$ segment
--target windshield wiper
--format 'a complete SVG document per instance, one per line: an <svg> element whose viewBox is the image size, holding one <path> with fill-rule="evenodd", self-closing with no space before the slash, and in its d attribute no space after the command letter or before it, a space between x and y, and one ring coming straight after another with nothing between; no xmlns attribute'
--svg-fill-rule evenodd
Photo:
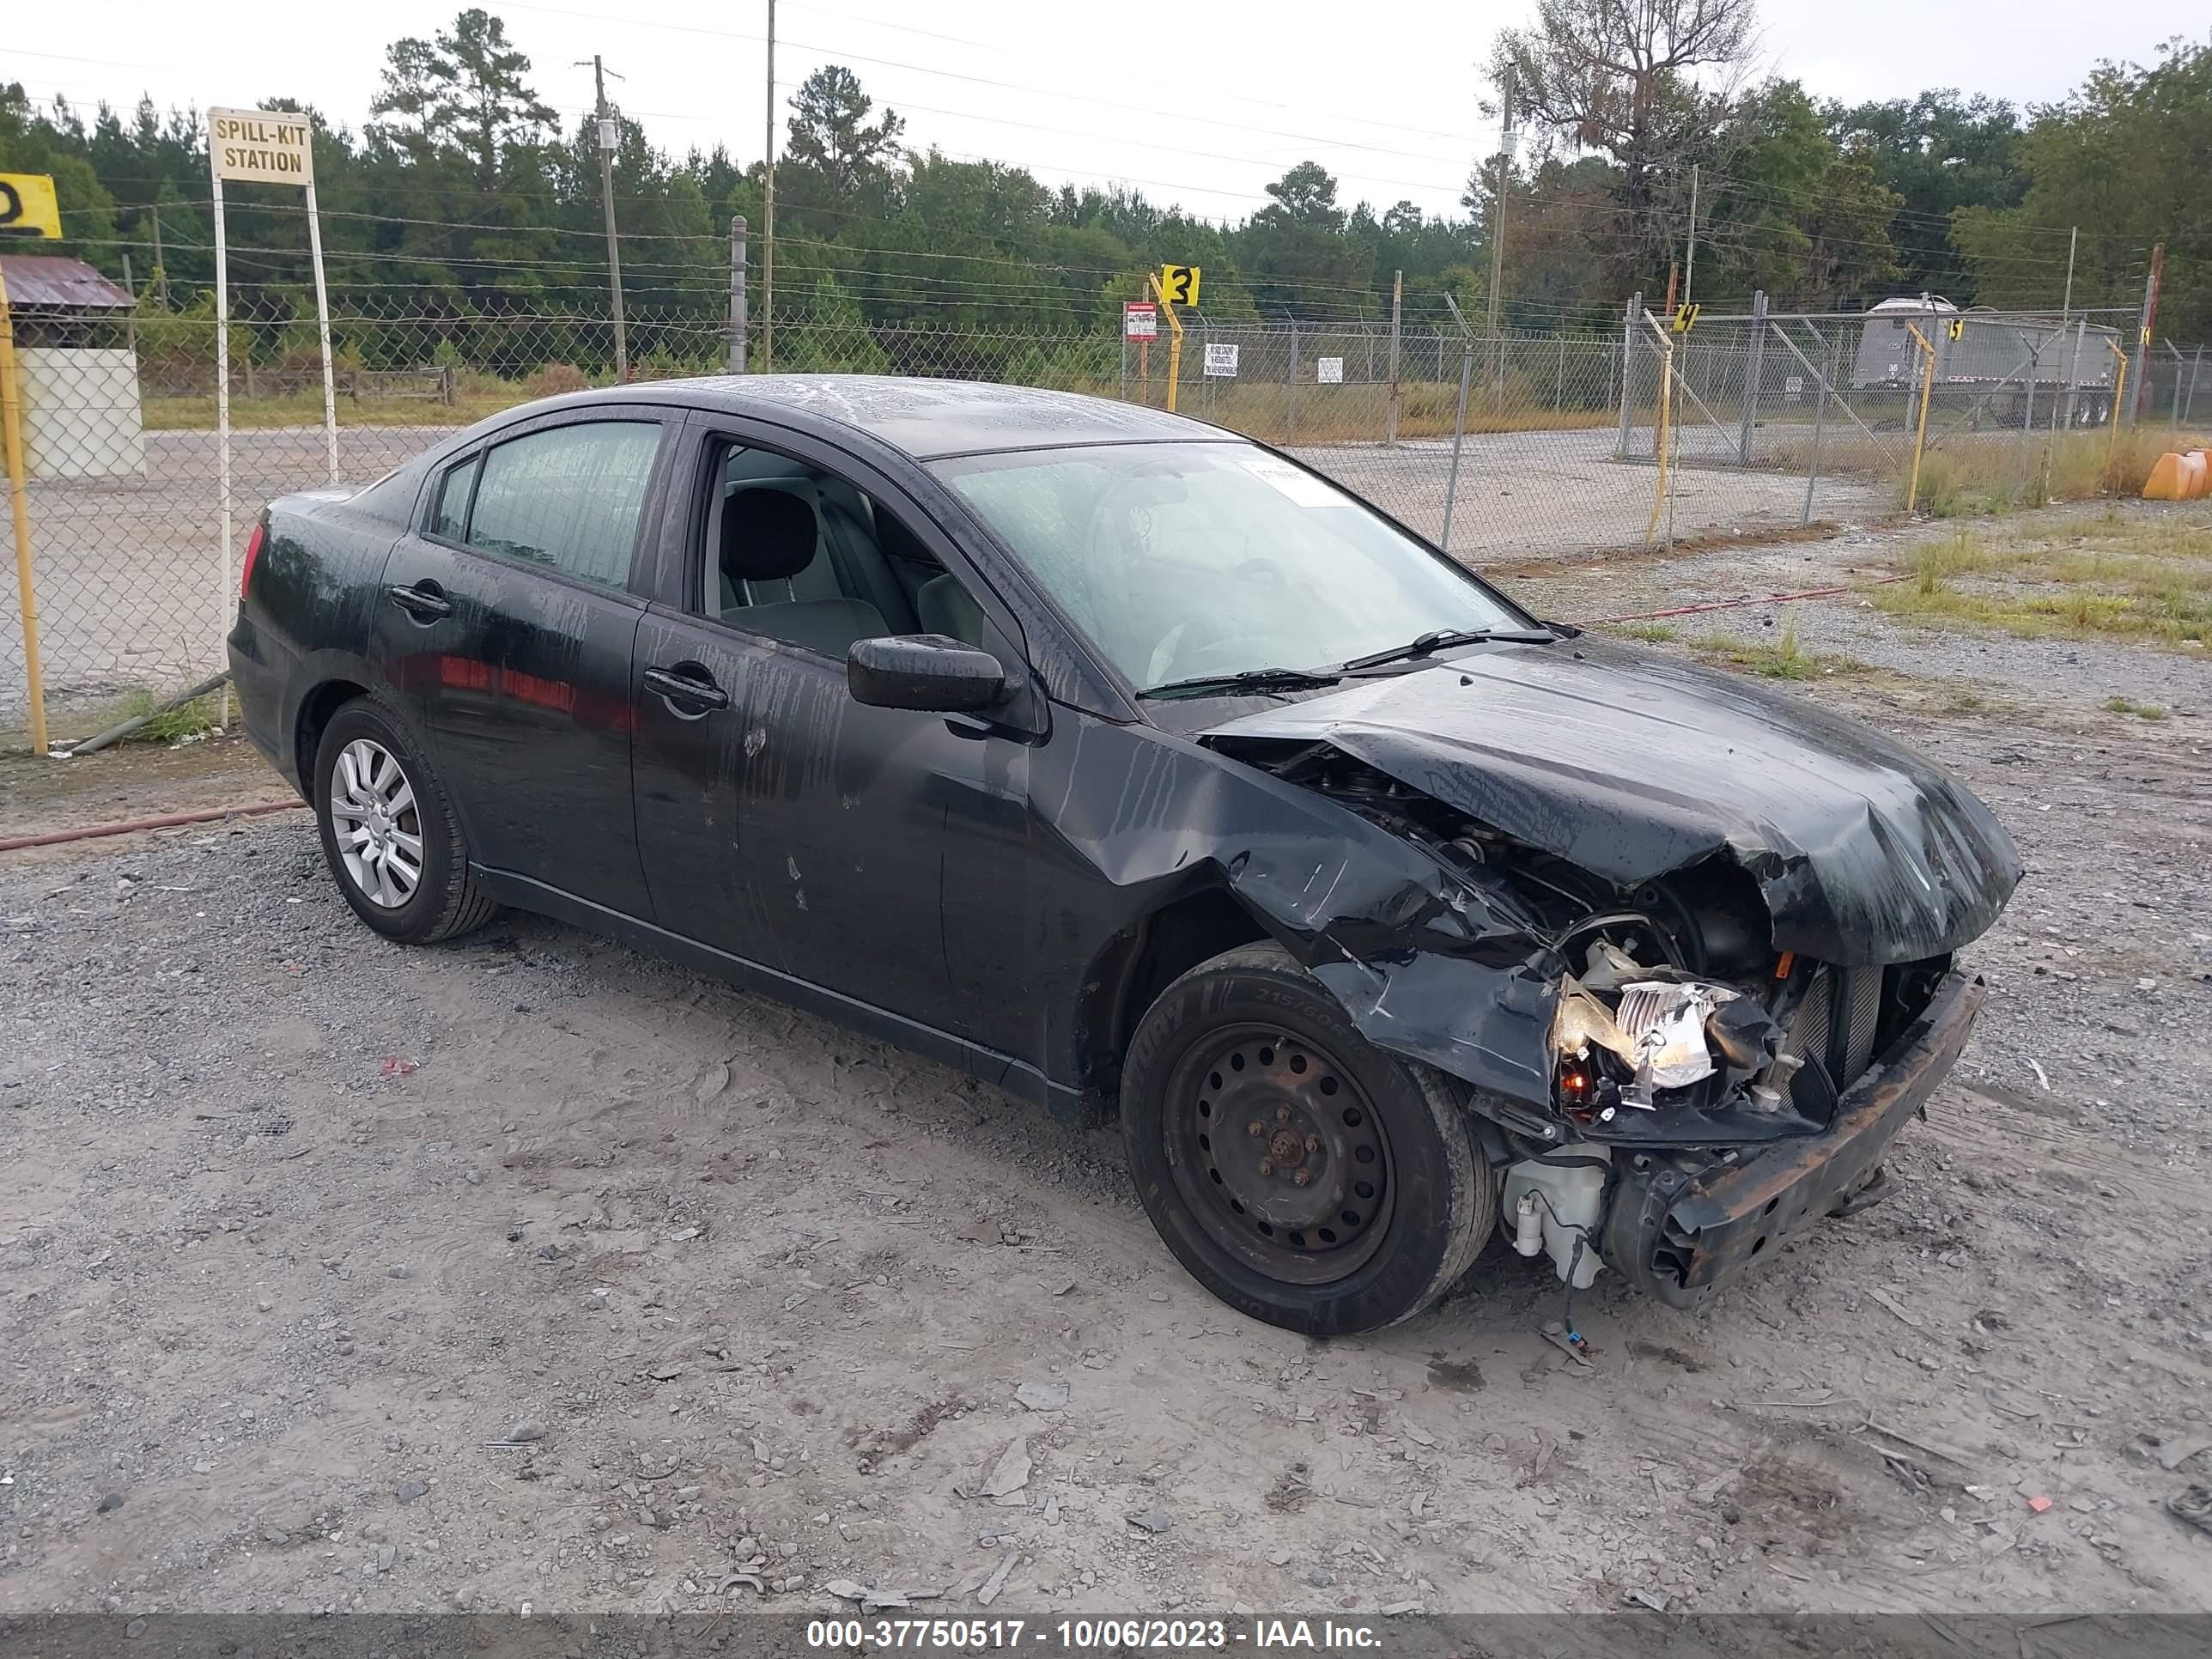
<svg viewBox="0 0 2212 1659"><path fill-rule="evenodd" d="M1335 671L1316 672L1272 666L1227 674L1200 676L1170 682L1139 691L1136 696L1147 699L1167 699L1299 690L1334 686L1342 677Z"/></svg>
<svg viewBox="0 0 2212 1659"><path fill-rule="evenodd" d="M1348 660L1338 665L1338 672L1346 673L1361 669L1427 656L1440 649L1479 643L1550 644L1561 636L1547 629L1481 629L1437 630L1425 633L1407 644Z"/></svg>

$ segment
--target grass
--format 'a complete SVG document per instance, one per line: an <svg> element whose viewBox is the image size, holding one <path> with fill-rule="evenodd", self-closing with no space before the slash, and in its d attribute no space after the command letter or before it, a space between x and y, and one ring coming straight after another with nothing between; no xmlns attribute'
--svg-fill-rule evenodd
<svg viewBox="0 0 2212 1659"><path fill-rule="evenodd" d="M1687 641L1692 650L1705 659L1773 678L1799 681L1841 674L1858 674L1870 672L1869 665L1848 655L1808 652L1802 648L1794 624L1785 625L1778 640L1771 645L1717 631Z"/></svg>
<svg viewBox="0 0 2212 1659"><path fill-rule="evenodd" d="M2106 699L2102 707L2108 711L2121 714L2131 714L2145 720L2156 721L2166 719L2166 711L2163 707L2140 702L2124 696L2115 696Z"/></svg>
<svg viewBox="0 0 2212 1659"><path fill-rule="evenodd" d="M167 744L215 730L217 726L216 697L211 695L167 710L154 718L120 741ZM125 697L112 724L148 714L162 702L153 691L142 688Z"/></svg>
<svg viewBox="0 0 2212 1659"><path fill-rule="evenodd" d="M1916 579L1874 589L1870 603L1887 614L1928 625L1992 629L2023 637L2132 638L2179 648L2201 648L2212 633L2212 516L2184 512L2141 515L2078 516L2053 523L2025 521L1997 532L1956 534L1914 549L1908 567Z"/></svg>
<svg viewBox="0 0 2212 1659"><path fill-rule="evenodd" d="M1629 622L1609 625L1610 630L1621 636L1650 643L1663 643L1674 641L1678 636L1678 630L1670 625L1649 622Z"/></svg>

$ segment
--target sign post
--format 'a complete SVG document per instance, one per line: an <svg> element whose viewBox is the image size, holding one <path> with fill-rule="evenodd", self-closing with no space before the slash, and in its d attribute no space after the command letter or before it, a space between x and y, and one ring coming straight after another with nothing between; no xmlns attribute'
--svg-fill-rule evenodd
<svg viewBox="0 0 2212 1659"><path fill-rule="evenodd" d="M326 285L313 179L311 131L307 117L296 112L212 108L208 112L216 298L216 405L220 537L217 617L227 617L233 595L234 514L231 447L228 284L223 184L225 179L303 187L316 301L323 387L327 477L334 484L339 478L334 382ZM221 722L228 726L229 689L225 685Z"/></svg>
<svg viewBox="0 0 2212 1659"><path fill-rule="evenodd" d="M1171 332L1169 373L1165 406L1170 413L1176 410L1184 329L1175 307L1179 305L1194 307L1198 304L1201 272L1199 267L1167 264L1148 280L1159 308L1165 312Z"/></svg>

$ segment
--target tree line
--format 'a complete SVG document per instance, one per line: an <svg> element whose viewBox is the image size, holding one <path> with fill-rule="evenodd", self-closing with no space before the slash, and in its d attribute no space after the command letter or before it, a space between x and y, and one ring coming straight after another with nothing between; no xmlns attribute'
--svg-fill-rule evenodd
<svg viewBox="0 0 2212 1659"><path fill-rule="evenodd" d="M1532 25L1501 34L1486 74L1492 115L1510 113L1522 141L1513 156L1474 158L1458 215L1340 200L1338 179L1306 161L1267 185L1267 204L1237 222L1192 215L1133 188L1048 185L1017 162L962 160L904 143L905 124L841 65L819 69L793 93L776 177L776 321L825 323L859 337L1109 335L1148 269L1170 261L1205 267L1204 311L1214 321L1383 318L1399 272L1414 315L1437 319L1447 292L1472 319L1483 313L1502 198L1501 316L1513 328L1609 333L1630 291L1655 305L1693 259L1697 298L1717 307L1765 289L1778 307L1855 310L1895 294L1935 290L1961 304L2056 307L2076 226L2075 303L2127 304L2139 295L2150 244L2166 245L2161 331L2183 339L2212 336L2212 222L2203 210L2204 156L2212 154L2212 44L2174 40L2148 65L2098 64L2069 98L2033 109L1947 88L1852 106L1820 99L1791 79L1749 80L1753 0L1540 0ZM507 372L488 319L527 318L574 330L574 360L593 353L606 299L597 124L562 130L501 19L472 8L435 34L390 46L368 121L356 131L283 95L264 101L310 121L328 267L341 316L424 318L416 332L342 331L358 351L416 362L438 350ZM37 104L11 84L0 88L0 170L53 173L70 240L59 248L120 279L127 265L146 318L207 316L213 266L204 116L194 110ZM756 316L763 167L718 148L676 155L619 117L612 177L627 301L650 352L699 357L727 307L731 216L752 224ZM299 322L313 314L297 193L234 185L228 231L239 314ZM297 330L250 342L257 354L298 349Z"/></svg>

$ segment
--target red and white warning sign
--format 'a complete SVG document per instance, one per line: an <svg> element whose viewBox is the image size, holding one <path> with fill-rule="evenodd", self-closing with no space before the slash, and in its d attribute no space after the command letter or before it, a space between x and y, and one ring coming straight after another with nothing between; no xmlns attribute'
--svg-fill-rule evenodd
<svg viewBox="0 0 2212 1659"><path fill-rule="evenodd" d="M1124 302L1124 340L1153 340L1158 337L1158 311L1156 302L1146 301L1133 301Z"/></svg>

